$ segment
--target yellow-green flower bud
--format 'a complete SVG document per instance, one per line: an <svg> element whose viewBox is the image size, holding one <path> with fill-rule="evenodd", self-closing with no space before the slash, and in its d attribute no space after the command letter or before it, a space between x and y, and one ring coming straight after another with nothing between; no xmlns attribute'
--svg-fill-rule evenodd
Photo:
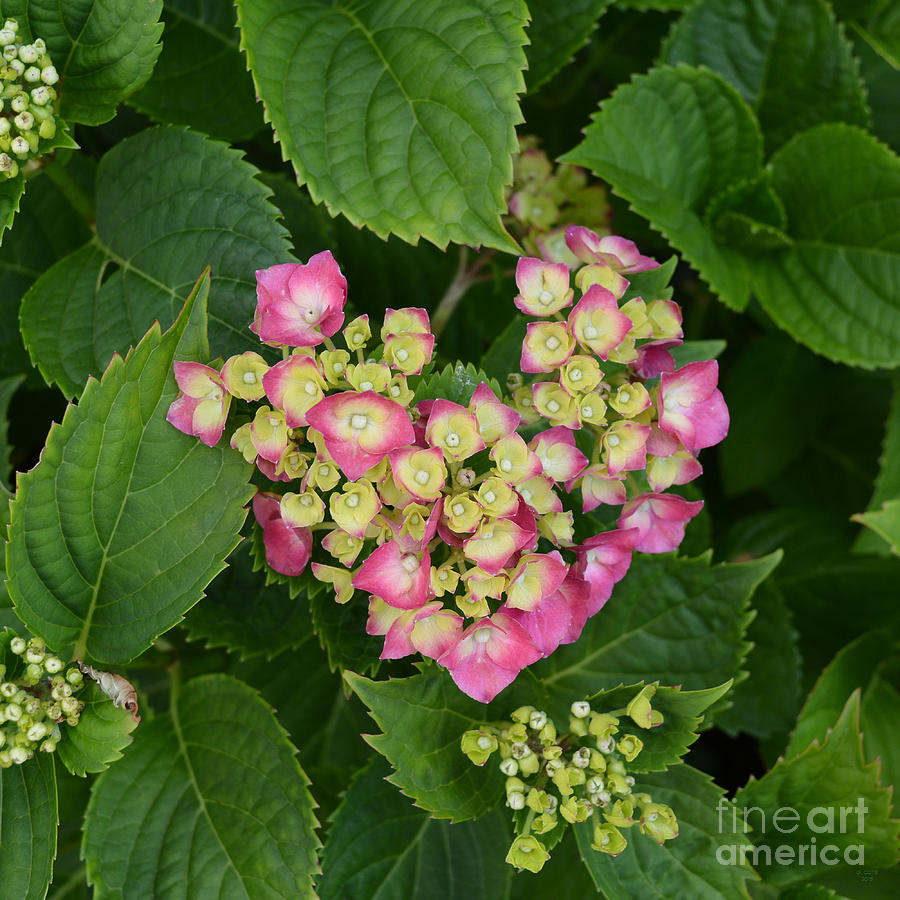
<svg viewBox="0 0 900 900"><path fill-rule="evenodd" d="M27 642L20 637L15 637L10 642L9 647L12 653L18 656L24 654L27 648Z"/></svg>
<svg viewBox="0 0 900 900"><path fill-rule="evenodd" d="M656 692L656 685L652 684L644 687L629 703L626 708L626 713L639 727L646 728L655 727L663 722L663 715L652 708L650 702Z"/></svg>
<svg viewBox="0 0 900 900"><path fill-rule="evenodd" d="M512 721L516 723L528 723L531 715L535 710L535 708L531 706L522 706L515 710L511 715Z"/></svg>
<svg viewBox="0 0 900 900"><path fill-rule="evenodd" d="M610 808L603 813L605 819L612 824L618 827L630 827L636 821L634 817L634 803L629 799L617 799Z"/></svg>
<svg viewBox="0 0 900 900"><path fill-rule="evenodd" d="M543 844L532 835L520 835L515 838L506 857L506 862L520 869L526 869L534 873L538 873L549 858L549 854Z"/></svg>
<svg viewBox="0 0 900 900"><path fill-rule="evenodd" d="M535 834L543 834L553 830L557 824L557 816L551 813L542 813L536 816L532 822L531 831Z"/></svg>
<svg viewBox="0 0 900 900"><path fill-rule="evenodd" d="M559 812L568 823L573 824L577 822L584 822L589 818L593 811L592 807L582 799L576 799L574 795L567 798L559 807Z"/></svg>
<svg viewBox="0 0 900 900"><path fill-rule="evenodd" d="M364 348L371 337L371 331L367 314L353 320L344 327L343 332L344 338L349 349L353 351Z"/></svg>
<svg viewBox="0 0 900 900"><path fill-rule="evenodd" d="M617 748L624 757L627 762L633 761L639 754L643 748L643 742L635 736L626 734L617 742Z"/></svg>
<svg viewBox="0 0 900 900"><path fill-rule="evenodd" d="M592 713L590 718L589 729L590 733L598 739L598 747L601 742L605 742L612 738L612 736L618 732L618 719L614 716L604 713Z"/></svg>
<svg viewBox="0 0 900 900"><path fill-rule="evenodd" d="M593 840L591 844L592 849L606 853L612 856L617 856L626 848L627 842L625 838L615 825L607 822L597 824L594 829Z"/></svg>
<svg viewBox="0 0 900 900"><path fill-rule="evenodd" d="M461 740L461 750L475 765L480 766L484 765L490 756L498 747L497 738L491 733L481 730L471 730L464 733Z"/></svg>
<svg viewBox="0 0 900 900"><path fill-rule="evenodd" d="M668 840L678 836L678 824L674 813L671 808L666 805L657 803L651 803L642 807L639 825L640 833L651 836L661 844Z"/></svg>
<svg viewBox="0 0 900 900"><path fill-rule="evenodd" d="M501 772L509 777L512 777L517 775L519 771L519 766L517 760L511 757L508 757L501 762L499 767Z"/></svg>

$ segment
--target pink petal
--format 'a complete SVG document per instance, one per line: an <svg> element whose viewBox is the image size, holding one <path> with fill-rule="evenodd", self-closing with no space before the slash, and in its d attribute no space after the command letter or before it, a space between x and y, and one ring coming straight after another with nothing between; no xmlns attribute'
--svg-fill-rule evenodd
<svg viewBox="0 0 900 900"><path fill-rule="evenodd" d="M636 529L638 533L634 549L648 553L659 553L675 551L683 539L687 522L699 513L704 505L703 501L688 501L678 495L649 493L634 498L625 505L617 522L618 529Z"/></svg>
<svg viewBox="0 0 900 900"><path fill-rule="evenodd" d="M420 608L426 602L430 578L430 554L425 549L421 556L410 552L405 552L396 541L391 540L373 551L353 578L353 587L381 596L387 604L403 609Z"/></svg>

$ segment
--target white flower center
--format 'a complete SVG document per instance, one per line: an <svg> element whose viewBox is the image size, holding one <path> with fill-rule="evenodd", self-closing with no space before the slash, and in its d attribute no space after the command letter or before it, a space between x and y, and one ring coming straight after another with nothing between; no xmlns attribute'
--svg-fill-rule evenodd
<svg viewBox="0 0 900 900"><path fill-rule="evenodd" d="M491 747L492 742L489 737L482 735L477 739L477 745L480 749L485 750Z"/></svg>
<svg viewBox="0 0 900 900"><path fill-rule="evenodd" d="M559 402L554 399L550 399L547 404L547 408L550 412L554 413L559 412L560 408L561 408Z"/></svg>
<svg viewBox="0 0 900 900"><path fill-rule="evenodd" d="M462 516L465 512L465 506L461 503L457 503L452 507L452 511L455 516ZM443 572L443 576L447 575Z"/></svg>
<svg viewBox="0 0 900 900"><path fill-rule="evenodd" d="M332 369L334 373L339 374L344 370L344 364L340 361L333 363Z"/></svg>
<svg viewBox="0 0 900 900"><path fill-rule="evenodd" d="M551 336L547 338L545 345L548 350L553 351L559 348L560 344L560 340L555 336L551 335Z"/></svg>
<svg viewBox="0 0 900 900"><path fill-rule="evenodd" d="M359 504L359 496L356 494L351 494L347 496L346 505L351 508L356 508Z"/></svg>
<svg viewBox="0 0 900 900"><path fill-rule="evenodd" d="M394 354L396 359L400 362L405 362L409 357L409 353L405 348L400 348Z"/></svg>
<svg viewBox="0 0 900 900"><path fill-rule="evenodd" d="M582 412L585 417L589 418L593 416L593 408L589 405L587 405L582 408Z"/></svg>
<svg viewBox="0 0 900 900"><path fill-rule="evenodd" d="M308 507L313 505L313 498L307 495L301 495L300 500L301 504Z"/></svg>
<svg viewBox="0 0 900 900"><path fill-rule="evenodd" d="M320 468L320 475L324 477L328 476L330 472L330 468L326 465L322 465Z"/></svg>
<svg viewBox="0 0 900 900"><path fill-rule="evenodd" d="M277 427L280 423L279 418L274 416L266 416L267 421L273 428Z"/></svg>
<svg viewBox="0 0 900 900"><path fill-rule="evenodd" d="M318 311L312 308L309 308L304 311L303 315L307 322L312 323L318 320L319 315Z"/></svg>
<svg viewBox="0 0 900 900"><path fill-rule="evenodd" d="M361 430L367 427L369 420L367 415L358 413L352 415L350 422L352 428L356 430Z"/></svg>
<svg viewBox="0 0 900 900"><path fill-rule="evenodd" d="M532 498L532 493L527 489L524 488L519 491L522 497L528 504Z"/></svg>
<svg viewBox="0 0 900 900"><path fill-rule="evenodd" d="M569 376L571 381L576 382L582 380L583 374L580 369L575 369L571 371Z"/></svg>
<svg viewBox="0 0 900 900"><path fill-rule="evenodd" d="M255 373L250 371L244 373L242 377L242 381L246 384L252 384L256 383L257 379Z"/></svg>
<svg viewBox="0 0 900 900"><path fill-rule="evenodd" d="M429 479L429 473L423 469L416 472L415 476L415 480L418 484L423 485L427 483Z"/></svg>
<svg viewBox="0 0 900 900"><path fill-rule="evenodd" d="M406 571L411 574L419 568L419 561L415 555L411 554L405 554L401 560L401 564Z"/></svg>
<svg viewBox="0 0 900 900"><path fill-rule="evenodd" d="M500 467L502 471L506 472L510 472L512 470L513 466L512 462L508 459L503 459L500 463Z"/></svg>
<svg viewBox="0 0 900 900"><path fill-rule="evenodd" d="M631 398L631 394L627 391L624 390L619 392L619 399L621 403L628 403Z"/></svg>
<svg viewBox="0 0 900 900"><path fill-rule="evenodd" d="M496 499L496 495L494 491L489 489L483 495L485 502L489 504L494 503Z"/></svg>
<svg viewBox="0 0 900 900"><path fill-rule="evenodd" d="M316 395L316 386L312 381L307 381L304 386L305 393L310 396Z"/></svg>
<svg viewBox="0 0 900 900"><path fill-rule="evenodd" d="M392 397L398 397L401 392L399 385L391 385L389 392Z"/></svg>
<svg viewBox="0 0 900 900"><path fill-rule="evenodd" d="M480 628L474 632L473 637L474 641L482 644L490 641L492 634L492 629L488 628Z"/></svg>
<svg viewBox="0 0 900 900"><path fill-rule="evenodd" d="M553 300L553 295L549 290L543 289L539 295L538 299L542 305L549 305Z"/></svg>
<svg viewBox="0 0 900 900"><path fill-rule="evenodd" d="M615 447L619 445L620 441L619 437L613 434L607 436L607 444L611 447Z"/></svg>
<svg viewBox="0 0 900 900"><path fill-rule="evenodd" d="M373 389L373 383L367 380L360 383L361 390L366 391Z"/></svg>
<svg viewBox="0 0 900 900"><path fill-rule="evenodd" d="M460 443L460 438L458 434L454 432L447 433L445 440L445 445L452 448L458 447Z"/></svg>
<svg viewBox="0 0 900 900"><path fill-rule="evenodd" d="M595 339L598 335L598 331L596 327L592 325L587 325L584 329L583 333L585 337L589 339Z"/></svg>

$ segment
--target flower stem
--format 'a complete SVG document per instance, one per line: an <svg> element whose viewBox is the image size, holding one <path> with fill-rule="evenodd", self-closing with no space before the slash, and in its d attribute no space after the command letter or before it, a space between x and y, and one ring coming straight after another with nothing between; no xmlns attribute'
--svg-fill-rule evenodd
<svg viewBox="0 0 900 900"><path fill-rule="evenodd" d="M489 259L494 255L494 251L484 251L477 256L471 266L468 266L470 249L462 245L460 249L456 274L437 305L431 320L432 331L435 337L439 337L462 298L473 284L485 278L477 276L480 271Z"/></svg>

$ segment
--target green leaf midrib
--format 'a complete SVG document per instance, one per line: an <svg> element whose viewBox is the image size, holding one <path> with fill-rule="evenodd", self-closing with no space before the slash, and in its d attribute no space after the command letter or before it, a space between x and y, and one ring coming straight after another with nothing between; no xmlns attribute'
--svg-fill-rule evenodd
<svg viewBox="0 0 900 900"><path fill-rule="evenodd" d="M230 38L219 30L214 28L204 21L184 12L178 8L166 6L164 9L166 14L174 18L178 18L219 41L226 47L230 49L239 50L239 40L237 28L233 26L234 37Z"/></svg>
<svg viewBox="0 0 900 900"><path fill-rule="evenodd" d="M180 753L183 758L189 781L199 804L210 831L214 836L231 870L235 875L248 900L252 900L252 896L248 893L243 879L213 823L208 811L205 799L199 787L182 732L178 706L180 686L176 681L173 685L171 697L170 717Z"/></svg>

